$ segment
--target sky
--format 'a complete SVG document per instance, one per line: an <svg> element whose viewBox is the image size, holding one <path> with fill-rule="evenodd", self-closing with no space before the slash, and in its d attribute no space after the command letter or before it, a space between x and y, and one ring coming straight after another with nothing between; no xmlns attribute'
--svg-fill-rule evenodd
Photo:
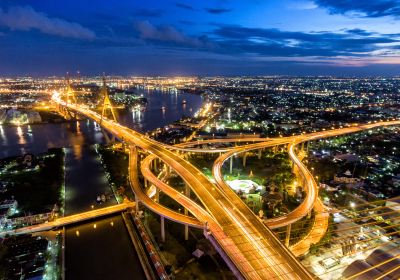
<svg viewBox="0 0 400 280"><path fill-rule="evenodd" d="M79 71L83 75L95 75L105 73L112 75L164 75L168 76L187 75L212 76L253 75L297 75L374 76L400 76L400 0L216 0L199 0L195 1L175 0L70 0L66 1L42 0L0 0L0 76L30 75L37 76L63 75Z"/></svg>

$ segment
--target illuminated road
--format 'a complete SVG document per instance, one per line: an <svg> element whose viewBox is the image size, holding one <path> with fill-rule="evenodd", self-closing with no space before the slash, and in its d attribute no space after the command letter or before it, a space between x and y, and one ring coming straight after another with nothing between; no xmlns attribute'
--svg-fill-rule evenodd
<svg viewBox="0 0 400 280"><path fill-rule="evenodd" d="M289 247L294 255L299 256L306 254L312 244L317 244L324 236L328 228L329 222L329 212L325 211L325 207L319 198L315 202L314 208L315 214L314 222L312 227L308 234L305 236L298 242L292 246Z"/></svg>
<svg viewBox="0 0 400 280"><path fill-rule="evenodd" d="M303 142L358 132L378 127L384 126L399 125L400 121L390 121L386 122L381 122L363 125L318 132L296 136L277 138L271 139L267 142L258 143L240 146L230 150L216 159L213 168L213 175L220 190L226 194L233 201L237 201L235 205L241 209L247 208L247 206L242 203L236 194L223 179L222 168L223 164L232 156L245 153L250 151L281 145L289 144L288 148L290 157L293 162L298 168L304 182L304 189L306 192L306 196L301 204L294 211L276 218L269 219L265 224L270 228L277 228L289 225L299 220L308 214L314 206L318 195L318 187L311 173L302 162L298 159L294 150L295 146Z"/></svg>
<svg viewBox="0 0 400 280"><path fill-rule="evenodd" d="M208 221L206 217L195 217L200 221L208 224L209 231L222 249L239 270L245 279L311 279L313 278L291 253L259 219L249 210L244 212L238 211L234 204L196 168L177 154L169 150L167 146L150 139L139 133L108 119L102 119L102 127L131 146L137 146L155 155L179 174L201 201L209 214L215 220L216 226L213 221ZM84 106L67 104L55 95L53 100L60 104L85 116L99 123L101 116Z"/></svg>
<svg viewBox="0 0 400 280"><path fill-rule="evenodd" d="M311 244L316 244L325 234L328 227L329 213L325 211L325 207L319 199L316 199L314 206L315 216L313 225L309 233L295 244L290 246L289 248L296 257L307 253ZM153 155L151 155L142 162L142 170L145 169L144 176L146 178L152 176L154 185L162 185L168 187L164 183L156 181L155 177L149 169L151 165L151 161L157 158ZM256 145L259 148L260 144L264 147L270 147L270 145L274 146L278 144L284 144L289 140L285 139L271 140L271 143L266 143L265 138L264 143L260 143ZM280 227L280 222L285 223L285 219L279 220L278 216L278 223L274 220L270 220L265 223L268 226ZM237 152L237 150L244 149L249 149L249 147L244 146L238 148L229 152L220 158L225 159ZM207 144L214 143L219 143L227 139L214 140L205 140L200 142L206 142ZM228 139L229 142L233 142L242 141L242 139ZM194 145L199 142L190 142L192 143L185 143L187 147ZM262 138L256 138L255 141L246 141L246 143L251 142L263 141ZM253 149L255 145L250 145L251 149ZM174 197L167 192L168 195L174 199ZM182 204L179 199L175 199L178 202Z"/></svg>
<svg viewBox="0 0 400 280"><path fill-rule="evenodd" d="M218 153L227 152L233 149L235 147L212 148L214 147L204 147L204 145L215 144L219 144L234 143L236 144L256 142L267 142L272 140L268 138L250 137L248 138L243 137L239 138L230 138L214 139L200 140L188 142L177 144L173 146L169 146L169 148L175 150L184 152L201 153ZM201 146L199 147L192 147L194 146Z"/></svg>
<svg viewBox="0 0 400 280"><path fill-rule="evenodd" d="M137 132L122 126L113 121L104 118L101 123L102 127L130 146L137 146L153 154L174 170L194 192L206 208L203 213L199 208L193 209L193 205L186 205L194 216L201 222L208 225L208 229L219 245L245 278L250 279L312 279L312 277L291 253L244 203L240 199L232 190L228 191L220 186L216 187L209 181L205 175L179 155L171 151L172 147L155 141ZM291 158L304 176L308 190L308 195L303 206L290 218L284 217L288 223L296 219L305 212L309 212L314 205L317 195L317 190L313 190L316 183L305 167L295 156ZM369 128L366 126L344 129L318 133L290 138L289 142L293 142L289 153L294 154L293 145L309 140L355 132ZM77 112L99 123L101 116L84 106L67 104L56 95L52 98L59 104ZM159 184L159 180L154 176L154 181L148 173L148 179L154 184ZM379 126L385 124L374 124L369 127ZM189 198L188 203L194 204ZM282 224L281 219L276 222ZM179 200L185 200L178 197Z"/></svg>
<svg viewBox="0 0 400 280"><path fill-rule="evenodd" d="M116 205L94 210L89 211L81 213L58 218L52 221L45 223L34 225L12 230L0 232L0 237L7 235L12 235L25 234L43 231L50 230L54 228L68 225L92 219L116 213L135 207L135 202L127 202Z"/></svg>
<svg viewBox="0 0 400 280"><path fill-rule="evenodd" d="M195 218L187 216L188 215L181 214L163 206L151 198L152 195L149 195L143 191L141 187L138 179L137 164L138 159L137 156L137 152L135 148L131 148L129 154L129 174L131 187L134 193L138 196L140 203L143 203L148 208L154 212L173 221L183 224L198 228L203 228L204 224L200 222ZM184 196L178 192L170 187L168 186L162 189L164 192L178 200L180 196Z"/></svg>

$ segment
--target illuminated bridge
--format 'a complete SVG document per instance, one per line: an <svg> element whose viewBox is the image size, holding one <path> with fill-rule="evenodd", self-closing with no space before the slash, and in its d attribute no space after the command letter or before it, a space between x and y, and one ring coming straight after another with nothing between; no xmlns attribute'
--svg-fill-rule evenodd
<svg viewBox="0 0 400 280"><path fill-rule="evenodd" d="M312 275L303 267L292 253L282 244L261 219L257 217L223 181L217 179L217 185L211 183L205 175L182 157L177 150L190 152L194 152L195 148L176 147L163 144L151 139L146 136L119 124L116 120L112 120L105 117L106 110L113 110L108 99L107 92L103 90L104 102L102 114L95 112L86 106L71 102L70 95L65 102L58 93L53 95L53 99L59 107L73 114L79 114L100 124L103 129L129 146L131 150L130 171L131 180L136 176L137 168L136 146L150 153L152 157L142 162L141 170L145 178L158 188L161 189L185 207L195 218L185 219L180 216L170 217L174 214L151 203L143 197L139 201L150 207L161 215L191 226L203 227L205 235L217 249L235 274L240 279L313 279ZM305 141L351 133L380 126L393 125L399 125L400 121L392 121L315 133L311 134L271 140L239 147L231 155L274 145L289 145L289 153L292 160L299 170L304 182L307 195L303 203L294 211L267 224L272 227L276 227L289 225L308 214L312 208L319 204L317 186L311 174L304 165L297 157L294 151L295 146ZM154 158L158 158L167 166L175 171L195 194L204 206L203 208L183 194L173 192L171 188L150 172L148 166ZM220 167L228 157L220 159L220 163L215 166L214 174L218 179Z"/></svg>

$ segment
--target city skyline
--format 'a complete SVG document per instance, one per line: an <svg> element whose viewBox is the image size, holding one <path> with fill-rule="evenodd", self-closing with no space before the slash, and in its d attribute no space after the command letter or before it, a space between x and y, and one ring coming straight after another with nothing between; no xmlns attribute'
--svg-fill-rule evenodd
<svg viewBox="0 0 400 280"><path fill-rule="evenodd" d="M323 75L350 76L398 76L400 40L398 17L400 13L400 2L391 0L362 3L354 1L332 1L326 0L304 1L255 1L150 1L146 3L135 1L121 1L111 6L105 1L88 2L74 1L52 3L52 1L3 1L0 5L0 75L6 76L31 75L36 76L61 75L79 70L84 76L103 73L122 75Z"/></svg>

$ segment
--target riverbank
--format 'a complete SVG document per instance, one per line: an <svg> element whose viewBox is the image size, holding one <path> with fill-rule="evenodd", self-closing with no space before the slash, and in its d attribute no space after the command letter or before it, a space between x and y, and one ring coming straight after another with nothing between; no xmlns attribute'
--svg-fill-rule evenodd
<svg viewBox="0 0 400 280"><path fill-rule="evenodd" d="M45 213L53 211L57 213L63 204L62 187L64 179L64 149L49 149L47 153L37 155L27 154L17 157L13 157L0 160L0 183L2 190L0 193L0 201L12 199L17 201L17 208L16 213L11 217L15 218L20 216L24 216L32 214Z"/></svg>

